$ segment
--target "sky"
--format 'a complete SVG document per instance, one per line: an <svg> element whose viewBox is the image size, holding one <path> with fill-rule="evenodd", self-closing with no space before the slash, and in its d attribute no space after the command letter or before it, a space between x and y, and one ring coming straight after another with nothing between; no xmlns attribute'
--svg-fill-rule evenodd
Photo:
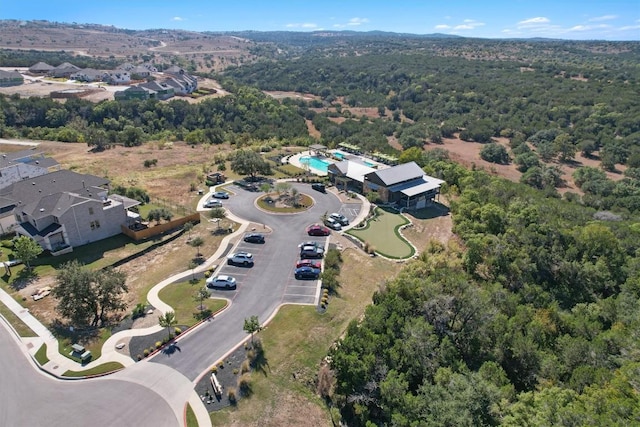
<svg viewBox="0 0 640 427"><path fill-rule="evenodd" d="M319 31L323 30L382 31L421 34L441 33L484 38L521 38L540 37L579 40L640 40L640 0L374 0L152 0L127 0L62 2L49 0L29 0L26 5L18 1L0 0L0 19L41 20L110 25L126 29L178 29L194 31Z"/></svg>

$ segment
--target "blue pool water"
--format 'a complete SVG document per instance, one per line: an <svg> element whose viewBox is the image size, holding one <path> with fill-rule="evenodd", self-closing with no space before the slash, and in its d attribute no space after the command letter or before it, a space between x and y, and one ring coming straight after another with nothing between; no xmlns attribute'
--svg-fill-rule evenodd
<svg viewBox="0 0 640 427"><path fill-rule="evenodd" d="M333 155L337 158L342 160L346 157L345 156L343 153L339 152L334 152Z"/></svg>
<svg viewBox="0 0 640 427"><path fill-rule="evenodd" d="M367 162L369 161L364 161L364 163L366 166L374 168L376 165L375 163Z"/></svg>
<svg viewBox="0 0 640 427"><path fill-rule="evenodd" d="M300 162L304 165L308 165L309 167L326 173L328 169L330 162L324 160L316 157L304 156L300 158Z"/></svg>

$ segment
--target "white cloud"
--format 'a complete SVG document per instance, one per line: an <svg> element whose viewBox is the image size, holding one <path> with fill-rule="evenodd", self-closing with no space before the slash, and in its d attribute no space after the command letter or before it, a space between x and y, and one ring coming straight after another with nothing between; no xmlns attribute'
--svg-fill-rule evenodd
<svg viewBox="0 0 640 427"><path fill-rule="evenodd" d="M484 26L486 24L481 22L480 22L470 19L465 19L463 24L458 25L452 28L455 30L472 30L478 27Z"/></svg>
<svg viewBox="0 0 640 427"><path fill-rule="evenodd" d="M313 29L317 29L318 25L314 23L291 23L286 25L287 28L294 28Z"/></svg>
<svg viewBox="0 0 640 427"><path fill-rule="evenodd" d="M602 16L591 18L587 21L592 22L596 22L609 20L613 20L618 18L618 16L616 15L604 15Z"/></svg>
<svg viewBox="0 0 640 427"><path fill-rule="evenodd" d="M517 25L525 26L538 25L543 24L547 24L551 21L547 18L545 17L536 17L532 18L526 19L517 23L519 24Z"/></svg>
<svg viewBox="0 0 640 427"><path fill-rule="evenodd" d="M350 19L347 25L352 26L358 26L369 22L370 21L366 18L360 18L356 17L351 19Z"/></svg>
<svg viewBox="0 0 640 427"><path fill-rule="evenodd" d="M185 18L179 17L180 16L176 16L172 18L172 21L185 21Z"/></svg>
<svg viewBox="0 0 640 427"><path fill-rule="evenodd" d="M434 29L439 30L443 30L452 28L448 25L444 24L439 24L434 27Z"/></svg>

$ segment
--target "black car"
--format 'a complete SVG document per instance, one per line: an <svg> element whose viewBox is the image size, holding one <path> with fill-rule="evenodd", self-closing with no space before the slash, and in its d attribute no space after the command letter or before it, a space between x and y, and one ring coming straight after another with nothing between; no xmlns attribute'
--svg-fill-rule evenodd
<svg viewBox="0 0 640 427"><path fill-rule="evenodd" d="M320 270L312 267L304 266L299 268L295 269L294 274L296 279L318 279L320 275Z"/></svg>
<svg viewBox="0 0 640 427"><path fill-rule="evenodd" d="M245 235L243 239L245 242L252 243L265 243L265 238L263 234L257 233L250 233Z"/></svg>
<svg viewBox="0 0 640 427"><path fill-rule="evenodd" d="M310 186L315 190L324 193L326 193L326 188L324 184L318 183L314 183Z"/></svg>

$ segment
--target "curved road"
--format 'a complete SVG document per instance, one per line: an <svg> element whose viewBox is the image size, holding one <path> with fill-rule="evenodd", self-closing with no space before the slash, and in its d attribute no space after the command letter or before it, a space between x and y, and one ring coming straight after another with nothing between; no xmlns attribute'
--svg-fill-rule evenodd
<svg viewBox="0 0 640 427"><path fill-rule="evenodd" d="M309 237L305 231L308 225L319 222L324 213L338 212L342 205L338 198L329 192L325 194L312 190L309 185L295 183L293 186L303 193L310 195L315 202L312 208L302 213L294 214L271 214L257 209L253 202L264 193L249 192L232 185L228 188L235 193L225 204L235 215L249 221L260 224L265 224L273 231L268 234L264 245L252 245L250 250L254 253L255 265L249 269L243 269L237 292L225 293L221 290L219 294L233 298L231 306L208 323L200 327L180 340L181 353L159 354L151 360L172 367L193 381L214 363L223 357L239 343L248 337L243 329L244 319L256 314L261 324L268 320L283 303L302 303L297 297L299 287L316 287L317 281L298 281L293 278L293 270L299 254L298 244L303 241L313 240L326 242L327 237ZM307 297L304 302L309 303Z"/></svg>
<svg viewBox="0 0 640 427"><path fill-rule="evenodd" d="M142 385L109 377L79 382L56 380L41 373L32 366L20 349L3 323L0 327L0 346L3 350L0 360L0 371L2 375L0 391L0 426L32 426L63 427L96 425L117 427L131 425L177 426L182 424L181 420L176 419L174 412L162 397Z"/></svg>

